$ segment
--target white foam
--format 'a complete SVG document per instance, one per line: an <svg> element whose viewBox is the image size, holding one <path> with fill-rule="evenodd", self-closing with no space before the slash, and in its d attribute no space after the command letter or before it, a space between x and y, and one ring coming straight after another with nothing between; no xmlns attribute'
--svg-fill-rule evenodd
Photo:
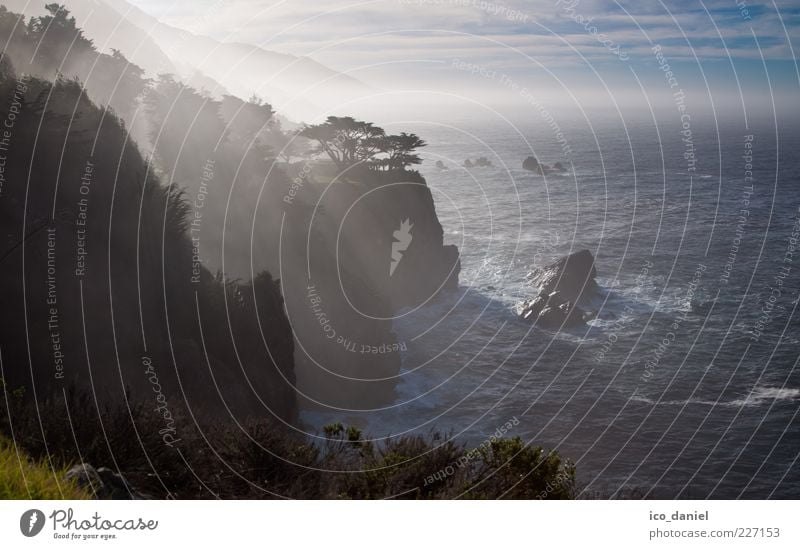
<svg viewBox="0 0 800 549"><path fill-rule="evenodd" d="M718 406L729 406L734 407L755 406L771 404L776 401L788 401L800 399L800 389L790 388L756 387L745 397L732 400L722 400L716 401L699 399L655 401L641 395L634 395L631 400L652 405L680 406L689 405Z"/></svg>

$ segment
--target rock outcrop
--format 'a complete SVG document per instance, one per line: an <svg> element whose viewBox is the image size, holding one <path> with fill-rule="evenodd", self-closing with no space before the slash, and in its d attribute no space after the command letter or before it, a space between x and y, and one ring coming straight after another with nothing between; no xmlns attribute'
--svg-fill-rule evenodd
<svg viewBox="0 0 800 549"><path fill-rule="evenodd" d="M298 385L305 407L318 408L320 404L345 408L373 408L393 403L396 383L406 342L396 340L391 320L401 309L418 307L443 292L457 288L460 268L459 253L456 247L444 244L444 233L437 216L433 196L424 179L416 172L369 172L353 174L326 191L325 185L306 184L304 194L287 210L283 259L283 289L297 344L295 358ZM310 177L324 180L324 175L315 170Z"/></svg>
<svg viewBox="0 0 800 549"><path fill-rule="evenodd" d="M530 171L534 171L538 172L540 169L540 165L538 160L534 156L530 156L523 161L523 169Z"/></svg>
<svg viewBox="0 0 800 549"><path fill-rule="evenodd" d="M534 156L530 156L524 160L522 165L523 169L537 173L541 175L552 174L563 174L567 171L561 163L557 161L552 167L541 163Z"/></svg>
<svg viewBox="0 0 800 549"><path fill-rule="evenodd" d="M552 329L567 328L581 325L595 317L594 313L585 311L577 306L573 302L566 300L560 292L553 292L549 294L542 292L537 297L525 301L518 306L518 313L521 318L535 323L541 327Z"/></svg>
<svg viewBox="0 0 800 549"><path fill-rule="evenodd" d="M547 293L558 292L563 295L566 300L577 301L586 292L591 292L597 289L597 284L595 279L597 275L594 263L594 258L589 250L581 250L554 262L533 272L530 277L531 284L539 288L539 290Z"/></svg>
<svg viewBox="0 0 800 549"><path fill-rule="evenodd" d="M65 480L75 483L94 495L95 499L104 500L132 500L147 499L142 495L136 492L129 484L124 477L107 468L103 467L96 469L90 464L82 463L72 467L65 475Z"/></svg>
<svg viewBox="0 0 800 549"><path fill-rule="evenodd" d="M517 308L520 318L533 322L543 327L555 329L578 326L593 318L595 314L581 309L577 304L592 296L597 291L596 272L593 255L587 250L581 250L533 272L530 276L530 283L538 289L538 295L521 303Z"/></svg>

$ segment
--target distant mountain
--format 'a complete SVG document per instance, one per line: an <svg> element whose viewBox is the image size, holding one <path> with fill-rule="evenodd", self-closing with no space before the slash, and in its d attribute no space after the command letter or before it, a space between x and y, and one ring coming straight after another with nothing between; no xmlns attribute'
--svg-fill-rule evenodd
<svg viewBox="0 0 800 549"><path fill-rule="evenodd" d="M333 70L309 58L280 53L249 44L219 41L166 25L124 0L59 0L75 17L79 25L100 51L116 49L152 76L162 73L172 73L194 86L200 87L217 97L225 93L231 93L245 99L255 94L270 102L278 111L296 119L318 118L328 114L327 109L372 93L373 89L356 79ZM26 0L0 0L10 10L30 16L44 13L44 0L33 2Z"/></svg>

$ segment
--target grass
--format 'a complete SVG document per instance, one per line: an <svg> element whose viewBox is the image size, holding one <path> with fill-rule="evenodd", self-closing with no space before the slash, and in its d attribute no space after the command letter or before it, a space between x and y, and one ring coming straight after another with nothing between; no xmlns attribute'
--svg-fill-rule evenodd
<svg viewBox="0 0 800 549"><path fill-rule="evenodd" d="M36 500L79 499L90 499L90 494L78 487L75 483L64 480L67 469L53 469L44 461L35 462L16 447L11 441L0 435L0 500L15 500L32 499Z"/></svg>

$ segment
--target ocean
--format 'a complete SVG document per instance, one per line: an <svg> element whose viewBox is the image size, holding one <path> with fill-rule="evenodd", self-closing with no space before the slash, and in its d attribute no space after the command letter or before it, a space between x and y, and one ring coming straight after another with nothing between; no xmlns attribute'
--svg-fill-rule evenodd
<svg viewBox="0 0 800 549"><path fill-rule="evenodd" d="M446 243L458 245L463 263L459 291L439 297L414 310L402 310L393 322L399 341L407 345L393 406L335 417L360 426L375 438L440 431L467 445L479 445L512 419L516 425L506 434L558 452L576 464L581 498L800 498L800 393L798 300L800 296L800 132L797 124L766 116L728 118L660 116L549 119L534 110L522 117L440 122L401 120L386 130L414 131L428 142L420 169L432 190ZM534 269L580 249L589 249L596 259L600 294L589 305L599 316L584 327L557 332L542 330L516 317L515 305L536 293L527 277ZM542 176L522 169L522 161L531 154L544 164L563 163L567 173ZM492 167L462 168L464 159L489 158ZM317 412L303 415L307 423L321 423L334 416Z"/></svg>

